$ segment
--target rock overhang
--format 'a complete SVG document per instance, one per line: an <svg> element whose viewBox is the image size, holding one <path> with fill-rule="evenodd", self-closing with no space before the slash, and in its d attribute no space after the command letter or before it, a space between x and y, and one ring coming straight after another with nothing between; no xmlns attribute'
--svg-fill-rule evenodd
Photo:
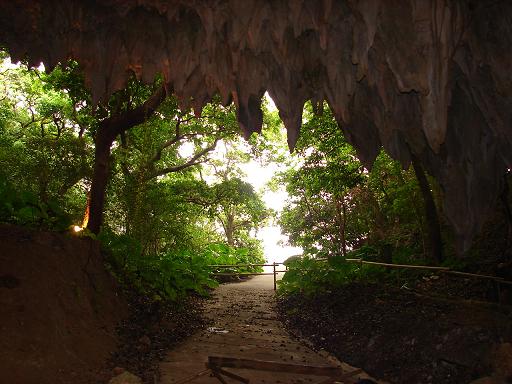
<svg viewBox="0 0 512 384"><path fill-rule="evenodd" d="M304 101L328 101L341 128L365 165L370 166L381 147L407 167L412 152L439 182L443 190L445 213L467 247L499 193L503 176L512 163L512 52L512 3L491 1L421 0L293 0L215 0L137 0L55 1L0 0L0 44L6 45L14 59L26 58L36 66L42 61L49 68L70 58L76 59L83 69L87 85L96 101L103 100L123 85L133 73L146 82L152 81L156 74L162 74L184 108L193 107L197 112L216 94L226 103L235 102L240 126L245 135L260 131L262 126L261 97L268 90L288 131L289 145L293 147L299 134Z"/></svg>

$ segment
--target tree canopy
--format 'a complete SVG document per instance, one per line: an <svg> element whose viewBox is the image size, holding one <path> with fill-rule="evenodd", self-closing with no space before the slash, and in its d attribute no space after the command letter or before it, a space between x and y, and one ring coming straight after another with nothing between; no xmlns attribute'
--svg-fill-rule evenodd
<svg viewBox="0 0 512 384"><path fill-rule="evenodd" d="M438 264L456 261L456 239L441 213L444 192L425 171L416 157L411 153L412 166L407 169L381 151L371 168L360 162L327 104L307 103L302 116L304 128L291 157L284 154L286 145L282 139L283 124L276 112L264 105L262 116L264 128L262 135L249 137L249 145L244 145L238 132L237 113L232 104L224 105L218 98L207 104L200 114L182 106L167 90L159 76L147 86L134 77L105 103L93 105L76 62L65 63L48 72L21 64L11 64L7 55L2 52L0 69L0 221L64 231L73 224L84 234L99 238L108 250L108 260L116 274L139 288L174 298L192 289L201 292L213 283L204 271L208 264L260 263L264 261L262 246L256 233L277 214L266 207L260 192L255 190L248 175L244 175L242 164L255 159L262 164L278 163L286 169L276 175L272 184L286 188L289 198L277 221L293 246L303 247L305 260L329 258L331 265L340 266L339 260L354 256L371 260ZM498 213L491 217L502 222L498 249L506 256L511 236L510 191L504 188ZM168 283L169 279L180 280L180 274L188 276L180 282ZM509 171L502 180L508 187Z"/></svg>

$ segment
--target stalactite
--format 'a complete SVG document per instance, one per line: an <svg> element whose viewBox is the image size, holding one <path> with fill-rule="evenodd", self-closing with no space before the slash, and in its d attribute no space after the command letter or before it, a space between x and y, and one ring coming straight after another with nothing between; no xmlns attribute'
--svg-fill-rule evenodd
<svg viewBox="0 0 512 384"><path fill-rule="evenodd" d="M77 59L84 71L86 80L96 102L104 100L115 90L122 88L131 72L148 82L161 72L180 100L180 105L193 107L197 112L217 93L226 104L232 100L236 103L241 128L246 136L261 129L260 99L267 89L274 98L289 133L289 143L292 148L300 130L302 105L308 99L327 100L343 130L365 164L371 165L381 145L405 166L410 164L410 149L421 161L426 170L437 178L443 187L446 213L466 246L497 197L503 170L512 164L512 50L512 3L507 1L407 0L294 0L239 1L135 0L58 1L54 0L0 0L0 44L6 46L15 60L25 58L36 65L42 60L48 68L69 58Z"/></svg>

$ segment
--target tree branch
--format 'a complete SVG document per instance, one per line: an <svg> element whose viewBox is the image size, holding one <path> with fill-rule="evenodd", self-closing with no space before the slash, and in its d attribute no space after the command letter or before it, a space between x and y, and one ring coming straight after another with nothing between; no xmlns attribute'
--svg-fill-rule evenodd
<svg viewBox="0 0 512 384"><path fill-rule="evenodd" d="M115 115L103 120L100 124L100 131L104 129L106 135L110 140L111 143L117 135L145 122L154 112L164 100L166 96L166 91L163 85L156 89L153 93L143 104L136 108L125 112L120 115Z"/></svg>
<svg viewBox="0 0 512 384"><path fill-rule="evenodd" d="M206 159L201 160L203 161L198 161L198 159L215 149L219 139L216 139L212 145L205 148L197 153L185 163L178 165L164 168L160 170L155 171L145 178L147 180L170 173L177 172L190 167L204 162Z"/></svg>

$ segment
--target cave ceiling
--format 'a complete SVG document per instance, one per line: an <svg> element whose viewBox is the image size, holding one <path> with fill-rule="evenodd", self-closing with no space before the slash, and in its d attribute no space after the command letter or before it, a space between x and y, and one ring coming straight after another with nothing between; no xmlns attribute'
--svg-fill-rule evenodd
<svg viewBox="0 0 512 384"><path fill-rule="evenodd" d="M425 167L439 182L442 188L445 212L460 237L467 244L498 197L504 173L512 161L512 50L512 1L412 0L188 0L89 0L0 0L0 44L6 46L15 60L26 59L35 66L42 62L49 68L72 57L79 62L94 99L99 102L121 87L132 73L149 83L157 73L162 74L182 105L199 111L214 95L220 95L225 104L232 101L236 104L240 127L246 136L262 127L260 101L266 90L271 95L287 128L289 144L292 148L299 134L304 101L328 101L345 136L355 147L361 160L370 167L381 147L407 167L412 153L419 157Z"/></svg>

